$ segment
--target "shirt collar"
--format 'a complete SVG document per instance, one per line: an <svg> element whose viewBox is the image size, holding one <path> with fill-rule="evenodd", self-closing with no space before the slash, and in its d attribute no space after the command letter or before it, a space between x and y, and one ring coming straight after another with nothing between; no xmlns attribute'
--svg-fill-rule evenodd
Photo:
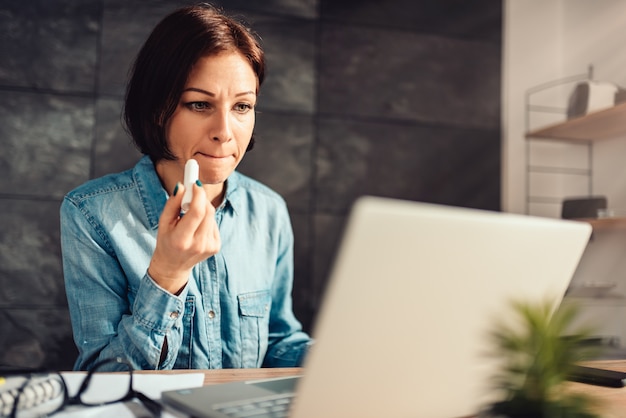
<svg viewBox="0 0 626 418"><path fill-rule="evenodd" d="M158 226L159 217L168 198L168 193L163 187L157 174L154 165L148 156L144 155L135 166L133 172L133 177L138 187L138 191L140 195L149 224L152 229L156 229Z"/></svg>
<svg viewBox="0 0 626 418"><path fill-rule="evenodd" d="M226 191L224 201L220 207L226 209L231 208L234 213L237 214L237 209L241 204L241 200L243 195L240 192L241 175L238 172L234 171L228 178L225 185Z"/></svg>

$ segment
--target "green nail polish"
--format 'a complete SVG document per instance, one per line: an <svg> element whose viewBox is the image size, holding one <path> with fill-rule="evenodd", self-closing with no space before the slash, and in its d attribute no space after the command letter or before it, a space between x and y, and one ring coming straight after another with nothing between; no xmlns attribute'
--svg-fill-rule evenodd
<svg viewBox="0 0 626 418"><path fill-rule="evenodd" d="M179 183L177 183L173 191L173 196L176 196L177 193L179 188Z"/></svg>
<svg viewBox="0 0 626 418"><path fill-rule="evenodd" d="M200 180L196 180L196 185L200 187L202 187L202 184Z"/></svg>

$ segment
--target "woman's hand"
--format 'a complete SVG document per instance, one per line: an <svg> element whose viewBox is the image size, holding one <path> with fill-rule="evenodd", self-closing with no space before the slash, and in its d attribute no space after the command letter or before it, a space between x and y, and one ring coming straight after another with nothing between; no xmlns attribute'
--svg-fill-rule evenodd
<svg viewBox="0 0 626 418"><path fill-rule="evenodd" d="M221 244L218 226L215 220L215 210L202 187L197 183L193 185L193 196L190 207L184 216L180 216L180 209L185 187L179 182L175 195L169 198L160 217L156 246L148 270L148 274L158 285L174 294L179 294L187 283L193 266L215 254L219 251Z"/></svg>

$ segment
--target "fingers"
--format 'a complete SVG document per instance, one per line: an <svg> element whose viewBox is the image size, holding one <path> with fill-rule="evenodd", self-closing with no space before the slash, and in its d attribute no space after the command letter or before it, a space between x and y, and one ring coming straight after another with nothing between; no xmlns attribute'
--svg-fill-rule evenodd
<svg viewBox="0 0 626 418"><path fill-rule="evenodd" d="M193 227L194 231L193 238L195 243L203 253L208 254L207 257L218 252L220 248L219 231L215 218L215 209L199 182L193 185L193 198L189 212L185 216L186 219L189 215L189 220Z"/></svg>
<svg viewBox="0 0 626 418"><path fill-rule="evenodd" d="M180 205L184 191L184 187L180 182L176 191L166 204L160 222L159 228L164 228L160 231L160 235L167 235L167 239L175 241L170 244L180 250L203 255L205 259L218 252L220 248L219 230L215 218L215 210L200 182L193 184L193 196L188 210L184 215L180 215Z"/></svg>
<svg viewBox="0 0 626 418"><path fill-rule="evenodd" d="M215 219L215 209L211 203L207 199L205 207L205 214L198 226L195 233L195 238L196 242L201 244L204 248L204 250L212 255L219 251L221 244L218 225Z"/></svg>
<svg viewBox="0 0 626 418"><path fill-rule="evenodd" d="M180 208L185 189L183 184L179 182L176 186L171 197L167 201L160 219L160 222L164 222L169 225L173 224L179 219L180 213Z"/></svg>
<svg viewBox="0 0 626 418"><path fill-rule="evenodd" d="M157 242L148 271L152 278L165 289L170 291L178 289L185 285L192 267L196 264L219 252L221 242L218 227L215 218L215 209L209 200L205 191L198 183L193 185L193 197L189 209L184 215L180 215L180 206L185 187L179 183L176 191L166 203L159 222L159 230L157 234Z"/></svg>
<svg viewBox="0 0 626 418"><path fill-rule="evenodd" d="M184 217L186 226L195 230L206 215L207 197L202 188L198 183L192 185L192 200L188 209L184 216L181 214L181 204L186 190L183 183L178 182L171 196L166 203L161 217L161 221L168 225L177 225Z"/></svg>
<svg viewBox="0 0 626 418"><path fill-rule="evenodd" d="M207 209L208 199L206 193L202 187L201 183L198 181L192 185L192 199L189 205L189 208L185 214L184 217L192 220L196 227L208 214L206 213Z"/></svg>

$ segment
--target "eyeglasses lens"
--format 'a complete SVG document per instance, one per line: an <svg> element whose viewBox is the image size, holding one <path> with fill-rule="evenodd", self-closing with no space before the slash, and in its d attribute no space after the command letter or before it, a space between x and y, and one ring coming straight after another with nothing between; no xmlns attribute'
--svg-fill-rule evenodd
<svg viewBox="0 0 626 418"><path fill-rule="evenodd" d="M121 401L126 399L130 394L132 390L132 377L130 367L125 371L112 373L99 371L97 367L89 377L88 384L81 389L83 389L79 396L80 402L84 405L99 405Z"/></svg>

